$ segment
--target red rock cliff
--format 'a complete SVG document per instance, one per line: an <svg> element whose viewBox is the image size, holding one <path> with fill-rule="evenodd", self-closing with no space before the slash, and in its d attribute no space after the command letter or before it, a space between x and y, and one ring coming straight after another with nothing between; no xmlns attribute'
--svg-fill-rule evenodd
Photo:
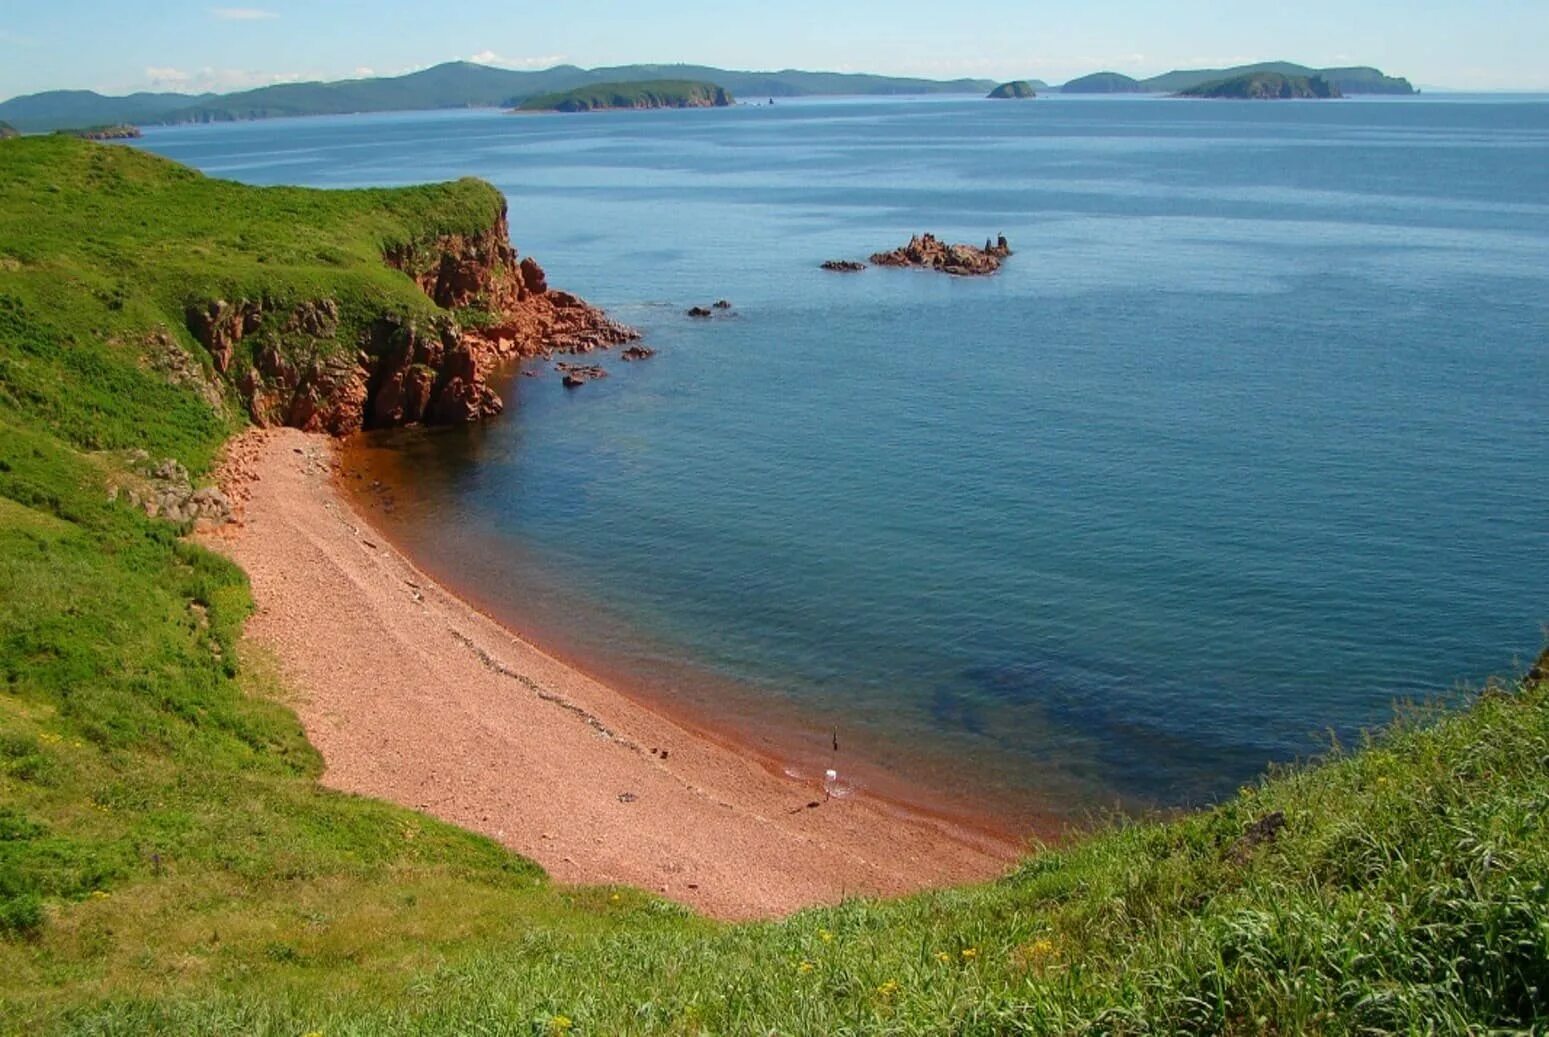
<svg viewBox="0 0 1549 1037"><path fill-rule="evenodd" d="M283 308L265 300L213 301L189 308L187 322L192 335L208 349L216 369L233 383L256 424L292 426L337 434L415 423L446 424L476 421L501 411L503 402L487 382L492 372L514 359L556 353L583 353L636 339L639 335L573 295L548 288L543 270L533 258L520 258L510 243L504 210L492 227L476 236L452 235L387 250L383 260L411 278L445 313L430 322L413 323L387 316L351 331L333 300L323 299Z"/></svg>

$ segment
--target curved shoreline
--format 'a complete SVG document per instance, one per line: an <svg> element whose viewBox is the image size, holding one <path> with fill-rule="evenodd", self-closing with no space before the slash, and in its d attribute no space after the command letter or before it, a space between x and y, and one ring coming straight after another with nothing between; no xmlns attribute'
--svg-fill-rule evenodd
<svg viewBox="0 0 1549 1037"><path fill-rule="evenodd" d="M384 798L488 835L538 863L561 882L637 885L722 918L770 917L859 894L888 895L994 876L1008 868L1022 849L1010 840L865 795L824 801L820 788L775 773L768 762L644 706L525 641L421 572L368 523L335 486L337 444L326 436L279 429L248 432L229 443L221 481L241 509L241 521L201 537L248 571L257 605L247 636L276 655L287 683L300 694L294 708L325 762L325 786Z"/></svg>

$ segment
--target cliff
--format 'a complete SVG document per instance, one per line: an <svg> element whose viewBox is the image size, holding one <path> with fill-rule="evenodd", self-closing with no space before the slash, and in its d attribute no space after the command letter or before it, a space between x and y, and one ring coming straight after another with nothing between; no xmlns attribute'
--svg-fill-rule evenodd
<svg viewBox="0 0 1549 1037"><path fill-rule="evenodd" d="M400 425L467 423L500 413L504 403L487 381L494 370L516 358L559 353L583 353L633 340L639 335L573 295L550 289L541 266L532 258L520 258L510 240L505 207L482 232L445 234L384 249L382 262L408 276L443 313L419 322L385 314L369 321L348 349L336 349L344 329L337 301L326 297L284 306L263 298L215 299L191 304L186 313L188 331L210 354L215 370L234 385L252 421L262 426L283 425L338 434Z"/></svg>
<svg viewBox="0 0 1549 1037"><path fill-rule="evenodd" d="M550 289L542 267L510 246L505 199L492 185L474 179L404 189L320 191L285 187L262 188L216 179L137 149L97 144L65 135L34 135L0 147L0 403L24 399L97 450L139 447L150 433L144 421L119 422L131 399L168 422L172 441L191 441L195 430L226 429L239 420L345 434L364 428L476 421L501 410L493 373L514 358L553 352L586 352L636 337L572 294ZM177 456L192 471L200 457Z"/></svg>

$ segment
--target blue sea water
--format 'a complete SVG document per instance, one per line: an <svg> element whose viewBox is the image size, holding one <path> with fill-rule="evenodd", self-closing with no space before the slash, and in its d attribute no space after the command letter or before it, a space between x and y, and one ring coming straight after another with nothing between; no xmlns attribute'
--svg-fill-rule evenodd
<svg viewBox="0 0 1549 1037"><path fill-rule="evenodd" d="M711 718L755 730L799 769L828 749L831 728L869 769L1012 818L1077 815L1098 805L1165 806L1206 802L1264 770L1391 718L1395 701L1431 697L1515 668L1539 650L1549 606L1549 105L1544 99L1418 99L1246 104L1121 98L1000 103L968 99L821 100L725 110L530 117L470 112L298 120L147 131L142 145L222 177L343 188L481 175L509 194L514 243L543 262L551 280L640 327L658 356L570 392L553 376L510 379L506 416L482 429L394 438L385 520L422 562L545 640ZM967 242L1004 232L1017 252L996 278L962 280L913 271L820 272L822 259L859 258L926 230ZM683 310L725 297L732 314L695 322Z"/></svg>

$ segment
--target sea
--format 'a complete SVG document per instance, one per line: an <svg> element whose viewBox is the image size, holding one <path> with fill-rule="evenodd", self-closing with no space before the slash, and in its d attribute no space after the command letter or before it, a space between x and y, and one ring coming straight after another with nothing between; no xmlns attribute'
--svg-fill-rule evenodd
<svg viewBox="0 0 1549 1037"><path fill-rule="evenodd" d="M839 772L831 791L879 794L1029 832L1213 802L1267 771L1352 747L1397 718L1521 672L1542 648L1549 608L1549 97L1439 96L1314 102L1219 102L1153 98L857 98L760 101L727 109L528 116L469 110L148 129L139 145L223 178L344 189L482 176L508 195L513 243L544 266L549 280L638 327L657 356L634 364L600 353L610 377L570 390L543 360L500 376L507 413L481 427L373 436L351 447L351 477L363 508L424 568L544 647L803 779ZM924 232L973 244L1004 233L1015 252L995 277L963 279L915 270L822 271L825 259L863 259ZM732 305L706 320L685 313L721 299Z"/></svg>

